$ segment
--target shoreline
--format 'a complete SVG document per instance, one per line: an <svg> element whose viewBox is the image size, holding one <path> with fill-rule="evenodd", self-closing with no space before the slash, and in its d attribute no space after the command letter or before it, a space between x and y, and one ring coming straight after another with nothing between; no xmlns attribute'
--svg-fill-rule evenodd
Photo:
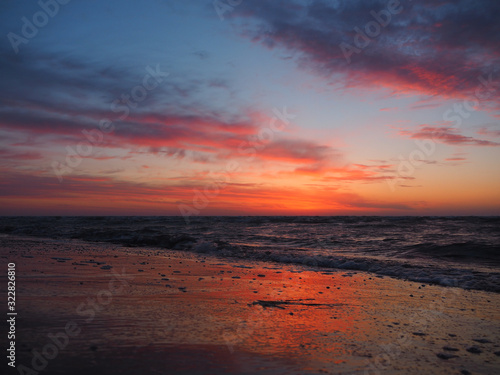
<svg viewBox="0 0 500 375"><path fill-rule="evenodd" d="M73 366L77 367L73 373L104 373L117 366L122 373L134 373L138 368L147 373L218 373L222 374L251 373L374 373L494 373L500 369L500 338L500 294L411 282L358 271L328 269L314 270L304 266L228 258L224 259L179 251L165 251L77 241L0 237L2 256L6 263L16 261L18 282L17 363L30 367L34 350L42 351L49 341L48 335L63 331L68 322L74 322L81 330L46 366L47 374L63 373Z"/></svg>
<svg viewBox="0 0 500 375"><path fill-rule="evenodd" d="M473 290L500 293L500 269L495 265L480 263L471 265L464 262L444 262L439 266L436 259L422 260L417 264L407 263L405 259L391 258L370 258L362 255L350 256L339 254L328 256L320 254L284 254L267 252L257 252L237 246L233 247L224 242L214 243L207 241L199 243L191 243L192 238L184 234L179 235L175 240L182 246L167 247L156 245L139 245L130 239L96 240L62 237L58 238L33 235L13 235L0 233L0 237L24 240L52 241L57 242L93 244L97 246L104 246L119 247L133 251L132 249L147 249L164 253L192 254L217 258L226 261L230 259L245 262L262 262L279 266L287 265L308 267L312 270L343 270L347 272L364 272L371 273L381 276L420 283L448 287L456 287L466 290Z"/></svg>

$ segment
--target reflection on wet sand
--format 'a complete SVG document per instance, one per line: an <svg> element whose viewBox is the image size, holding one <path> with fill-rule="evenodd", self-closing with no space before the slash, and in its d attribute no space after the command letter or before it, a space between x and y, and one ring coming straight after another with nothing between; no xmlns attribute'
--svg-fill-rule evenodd
<svg viewBox="0 0 500 375"><path fill-rule="evenodd" d="M274 266L266 263L226 261L183 254L143 250L130 250L98 245L37 242L33 240L17 240L19 311L18 363L32 369L35 364L47 374L64 374L70 369L72 374L136 373L159 374L234 374L374 373L387 371L413 373L448 373L469 369L481 373L493 373L498 367L499 322L498 309L500 300L497 294L426 285L384 278L361 272L330 271L324 272L296 266ZM47 354L46 346L54 342L49 337L63 331L68 322L74 322L80 331L43 366L43 358L33 362L34 353ZM458 349L454 357L446 355L446 346ZM466 350L474 344L481 354Z"/></svg>

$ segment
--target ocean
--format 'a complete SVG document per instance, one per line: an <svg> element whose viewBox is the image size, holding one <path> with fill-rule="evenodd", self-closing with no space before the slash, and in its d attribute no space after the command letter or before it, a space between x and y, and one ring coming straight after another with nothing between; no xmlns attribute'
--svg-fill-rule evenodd
<svg viewBox="0 0 500 375"><path fill-rule="evenodd" d="M233 217L209 216L191 217L188 224L182 217L140 216L100 217L0 217L0 233L4 236L24 236L55 239L62 241L78 240L118 244L129 247L157 248L166 251L172 249L230 258L267 261L278 266L283 263L304 265L320 272L334 268L354 271L366 271L380 275L426 283L489 291L500 293L500 217L420 217L342 216L322 217L300 216L245 216Z"/></svg>

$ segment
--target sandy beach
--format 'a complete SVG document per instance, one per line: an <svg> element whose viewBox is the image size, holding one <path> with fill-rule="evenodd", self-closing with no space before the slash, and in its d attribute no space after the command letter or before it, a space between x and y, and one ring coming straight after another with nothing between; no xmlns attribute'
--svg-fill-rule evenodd
<svg viewBox="0 0 500 375"><path fill-rule="evenodd" d="M1 2L0 85L0 295L3 322L0 329L1 375L297 375L330 374L381 375L500 375L500 0L288 0L130 1L11 0Z"/></svg>
<svg viewBox="0 0 500 375"><path fill-rule="evenodd" d="M222 259L195 254L146 248L128 248L106 244L2 236L0 240L3 269L10 262L16 263L16 370L6 365L8 373L87 374L418 374L491 374L500 372L500 294L429 285L384 277L362 272L312 269L304 266ZM1 289L6 301L6 288Z"/></svg>

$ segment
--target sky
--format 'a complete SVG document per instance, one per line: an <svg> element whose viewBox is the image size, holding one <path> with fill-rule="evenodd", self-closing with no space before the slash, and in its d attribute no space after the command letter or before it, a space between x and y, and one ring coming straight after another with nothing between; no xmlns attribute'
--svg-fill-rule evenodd
<svg viewBox="0 0 500 375"><path fill-rule="evenodd" d="M200 1L62 0L20 1L6 0L0 4L0 215L182 215L186 218L199 215L500 215L500 2L495 0L375 1L343 0L230 0Z"/></svg>

